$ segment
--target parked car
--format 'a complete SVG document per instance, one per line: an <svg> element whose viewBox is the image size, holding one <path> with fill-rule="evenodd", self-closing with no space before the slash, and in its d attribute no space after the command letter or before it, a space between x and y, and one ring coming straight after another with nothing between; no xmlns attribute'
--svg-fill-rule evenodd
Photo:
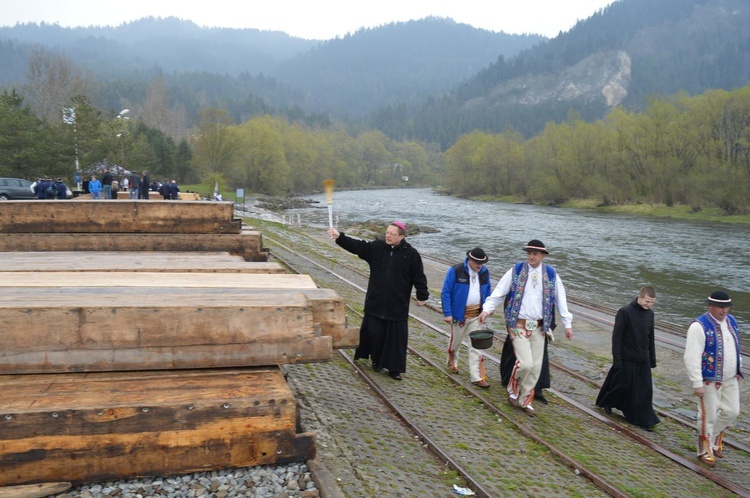
<svg viewBox="0 0 750 498"><path fill-rule="evenodd" d="M0 178L0 200L32 199L34 200L35 196L31 188L32 182L28 180L15 178Z"/></svg>

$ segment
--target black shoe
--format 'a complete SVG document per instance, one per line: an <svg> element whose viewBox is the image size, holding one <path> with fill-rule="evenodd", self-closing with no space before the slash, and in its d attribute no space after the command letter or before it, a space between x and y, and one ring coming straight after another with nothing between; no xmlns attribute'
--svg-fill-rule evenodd
<svg viewBox="0 0 750 498"><path fill-rule="evenodd" d="M604 406L606 407L603 407L604 411L609 415L611 415L612 411L612 408L608 406Z"/></svg>
<svg viewBox="0 0 750 498"><path fill-rule="evenodd" d="M383 370L376 362L372 362L372 369L376 372L380 372Z"/></svg>
<svg viewBox="0 0 750 498"><path fill-rule="evenodd" d="M397 380L402 380L402 377L400 373L398 372L390 372L389 375L392 379Z"/></svg>
<svg viewBox="0 0 750 498"><path fill-rule="evenodd" d="M538 394L540 395L535 395L535 396L534 400L546 405L549 404L549 401L545 398L543 394Z"/></svg>

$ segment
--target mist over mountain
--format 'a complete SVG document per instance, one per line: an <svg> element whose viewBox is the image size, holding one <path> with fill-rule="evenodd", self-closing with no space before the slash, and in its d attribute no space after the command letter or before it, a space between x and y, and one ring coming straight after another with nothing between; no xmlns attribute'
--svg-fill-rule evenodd
<svg viewBox="0 0 750 498"><path fill-rule="evenodd" d="M236 123L262 113L322 124L335 122L378 129L392 138L438 143L444 149L462 135L474 130L493 132L513 128L527 137L539 132L548 121L562 121L572 113L589 121L603 117L616 105L639 111L652 95L699 94L710 88L734 89L750 82L750 3L746 0L619 0L551 40L538 36L495 33L440 18L394 23L321 42L296 38L283 33L250 29L204 28L178 18L148 18L114 27L65 28L48 24L25 24L0 28L0 89L18 88L23 95L31 56L38 53L62 56L92 75L91 98L98 107L110 111L143 107L157 80L164 85L167 104L184 112L188 126L194 125L200 108L213 107L227 110Z"/></svg>
<svg viewBox="0 0 750 498"><path fill-rule="evenodd" d="M171 92L183 96L200 95L199 102L183 102L188 110L207 105L228 108L236 119L247 118L243 103L250 96L263 101L271 108L298 108L304 112L328 114L338 118L361 118L373 110L396 101L420 105L427 95L447 91L485 67L501 54L507 57L546 39L537 35L511 35L478 29L446 19L432 18L360 30L353 34L323 42L305 40L282 33L249 29L202 28L189 21L172 18L163 19L148 18L114 27L63 28L56 25L25 24L0 29L0 85L19 85L24 82L29 54L34 47L64 55L77 65L86 68L100 84L97 102L115 109L124 102L141 100L147 84L157 77L164 77Z"/></svg>

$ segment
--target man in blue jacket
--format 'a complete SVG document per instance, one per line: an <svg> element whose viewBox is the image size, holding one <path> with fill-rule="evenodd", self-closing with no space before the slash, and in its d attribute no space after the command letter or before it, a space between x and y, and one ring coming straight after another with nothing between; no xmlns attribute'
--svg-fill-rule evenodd
<svg viewBox="0 0 750 498"><path fill-rule="evenodd" d="M478 318L481 312L483 303L492 292L489 271L484 265L489 259L481 248L477 247L466 252L467 256L464 261L448 269L443 285L441 296L444 319L450 326L450 336L448 348L448 367L453 373L458 373L458 352L463 341L466 336L479 328ZM482 388L489 388L484 369L484 356L469 343L469 368L472 384Z"/></svg>

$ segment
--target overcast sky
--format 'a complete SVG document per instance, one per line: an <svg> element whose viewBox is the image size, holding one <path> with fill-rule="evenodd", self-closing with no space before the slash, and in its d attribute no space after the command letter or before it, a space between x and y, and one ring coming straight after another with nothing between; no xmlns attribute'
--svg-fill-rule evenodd
<svg viewBox="0 0 750 498"><path fill-rule="evenodd" d="M364 2L357 0L79 0L0 0L0 26L12 26L19 22L40 22L57 23L63 26L118 25L145 17L165 17L172 16L192 21L201 26L244 28L280 31L302 38L323 40L345 35L363 27L374 27L393 22L421 19L429 16L444 17L479 28L516 34L533 33L554 37L561 31L567 31L579 20L585 19L613 2L613 0L384 0Z"/></svg>

